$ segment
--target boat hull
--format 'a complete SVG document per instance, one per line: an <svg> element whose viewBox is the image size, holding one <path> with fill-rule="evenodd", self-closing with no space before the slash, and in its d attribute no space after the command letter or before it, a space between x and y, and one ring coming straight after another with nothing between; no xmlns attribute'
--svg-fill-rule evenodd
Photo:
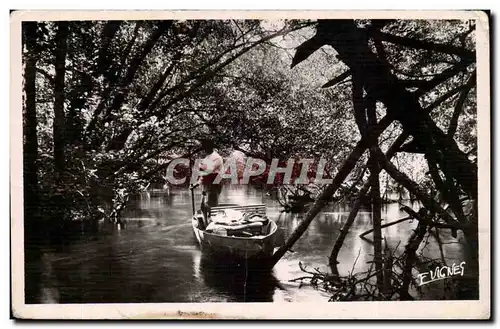
<svg viewBox="0 0 500 329"><path fill-rule="evenodd" d="M269 223L268 235L261 237L240 237L222 236L210 233L199 229L197 220L193 218L192 223L193 231L198 243L204 252L207 252L218 258L229 259L238 261L245 260L252 261L270 258L273 254L277 229L277 225L272 220Z"/></svg>

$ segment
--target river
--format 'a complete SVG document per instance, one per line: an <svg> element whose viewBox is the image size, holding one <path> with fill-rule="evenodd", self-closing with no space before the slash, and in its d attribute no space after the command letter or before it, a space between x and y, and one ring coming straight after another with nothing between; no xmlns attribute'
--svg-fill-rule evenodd
<svg viewBox="0 0 500 329"><path fill-rule="evenodd" d="M203 255L197 245L190 226L191 196L187 189L175 189L169 192L152 192L144 193L129 205L124 215L125 228L120 230L110 225L103 225L99 234L89 237L84 237L57 251L46 250L37 266L41 267L41 276L38 299L40 303L117 303L200 302L278 302L327 301L330 296L307 285L300 286L290 280L304 275L298 265L299 261L309 267L327 271L328 256L341 227L349 212L349 205L343 204L330 205L321 212L293 248L280 261L270 273L250 273L222 268ZM282 213L278 202L264 191L248 187L235 186L224 188L219 202L246 204L265 203L268 217L276 221L279 227L277 240L281 244L299 223L303 214ZM371 228L371 213L365 209L361 209L339 255L339 270L341 274L346 274L353 269L354 260L358 257L353 271L366 270L373 253L371 244L359 238L359 234ZM408 221L384 229L383 233L390 247L402 251L407 239L418 223ZM463 246L443 231L442 238L445 243L445 255L450 263L463 260ZM399 209L398 203L383 206L383 223L406 217ZM429 257L440 258L439 250L434 244L425 251ZM195 201L201 200L198 190ZM437 299L441 296L430 296Z"/></svg>

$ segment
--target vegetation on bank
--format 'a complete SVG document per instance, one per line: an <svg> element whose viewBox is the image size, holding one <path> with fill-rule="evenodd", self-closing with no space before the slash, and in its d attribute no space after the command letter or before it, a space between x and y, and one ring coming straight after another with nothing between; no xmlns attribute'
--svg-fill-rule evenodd
<svg viewBox="0 0 500 329"><path fill-rule="evenodd" d="M423 204L425 215L408 214L419 221L419 226L406 247L399 298L409 299L408 288L419 248L426 235L444 230L461 231L467 239L471 269L478 271L476 87L475 27L473 21L379 20L285 21L267 22L255 20L209 20L205 21L89 21L23 22L23 77L25 241L28 250L35 249L43 239L61 241L77 221L83 230L96 230L99 219L117 221L130 196L143 190L153 183L164 183L164 172L173 158L198 156L198 138L213 136L222 154L237 150L263 160L297 158L328 159L325 175L333 179L332 184L308 187L308 192L297 193L298 187L285 187L297 196L307 194L307 201L314 200L300 225L269 263L273 266L297 240L327 202L347 198L355 203L337 241L332 241L331 272L336 275L336 257L362 203L370 203L373 212L374 274L377 290L369 294L383 294L388 277L385 270L395 263L384 251L380 212L383 193L406 190Z"/></svg>

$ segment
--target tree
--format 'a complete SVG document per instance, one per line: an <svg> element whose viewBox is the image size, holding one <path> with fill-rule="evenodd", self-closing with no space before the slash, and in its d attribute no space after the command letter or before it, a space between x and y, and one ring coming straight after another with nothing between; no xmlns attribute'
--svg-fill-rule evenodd
<svg viewBox="0 0 500 329"><path fill-rule="evenodd" d="M355 118L363 137L346 160L330 185L325 189L294 233L277 253L271 263L275 264L284 253L301 235L331 195L335 192L366 148L371 148L371 168L372 176L370 180L373 208L379 204L378 170L376 166L377 161L397 183L404 186L421 200L427 209L447 223L443 227L455 227L464 231L470 244L473 262L477 264L477 221L473 214L466 224L457 196L464 192L472 200L477 199L477 168L452 137L459 111L456 107L463 107L464 99L471 88L475 75L470 73L475 55L467 38L473 28L469 27L468 31L456 33L458 24L452 24L450 41L460 40L461 46L448 45L407 36L399 36L379 31L386 25L400 27L402 22L374 21L366 23L350 20L318 21L316 35L299 46L292 62L292 67L303 61L324 45L329 44L337 50L339 57L350 69L324 86L334 86L345 79L348 75L352 75L352 85ZM443 183L439 175L433 174L436 185L444 194L457 218L453 218L403 173L399 172L380 150L377 139L395 118L400 122L404 130L398 139L399 151L423 152L435 173L438 165L448 183ZM388 56L382 40L407 47L414 53L416 49L426 51L418 54L417 58L431 57L424 63L434 65L431 79L400 79L396 72L403 72L392 61L397 55ZM430 116L429 111L438 106L463 89L450 120L449 134L444 133ZM384 103L387 115L375 124L374 104L377 100ZM382 279L380 255L382 246L376 242L375 255L380 292ZM381 242L378 216L374 213L374 240ZM356 207L347 220L351 225L357 211ZM401 145L410 134L413 138L411 144ZM331 253L334 258L338 253L339 243ZM424 109L419 101L420 97L429 105ZM443 93L438 98L434 88ZM424 26L422 30L436 28L432 26ZM422 60L413 67L418 68L422 66ZM366 125L367 113L371 123ZM335 259L330 258L330 264L335 264ZM359 194L357 204L363 196ZM449 57L443 60L443 53ZM441 65L447 61L450 65ZM464 85L455 86L466 81ZM411 60L416 57L405 57ZM364 134L365 126L369 127ZM366 94L363 98L363 88ZM366 187L361 192L366 193Z"/></svg>
<svg viewBox="0 0 500 329"><path fill-rule="evenodd" d="M262 30L258 21L127 21L37 22L40 36L35 42L38 48L36 67L36 96L42 100L36 104L38 133L41 190L38 194L47 205L52 202L71 204L70 208L48 207L47 217L69 218L91 223L94 228L97 221L104 217L114 221L118 219L129 195L142 191L150 181L159 178L171 159L177 155L196 152L196 139L204 134L205 124L197 116L210 112L200 101L204 97L200 91L207 86L214 86L219 80L218 74L227 69L230 64L256 47L278 36L308 26L301 23L287 25L277 30ZM33 148L27 152L27 157L34 155ZM33 58L29 52L24 59ZM55 211L55 216L50 215L50 211Z"/></svg>
<svg viewBox="0 0 500 329"><path fill-rule="evenodd" d="M53 125L54 147L54 157L56 178L56 182L61 183L65 168L65 157L64 153L65 141L65 113L64 109L65 93L65 83L66 61L68 28L69 22L61 21L56 23L56 27L57 31L55 36L56 40L55 59L54 96L54 121Z"/></svg>
<svg viewBox="0 0 500 329"><path fill-rule="evenodd" d="M25 225L27 229L32 228L33 221L35 221L38 210L38 174L37 157L38 151L37 128L36 97L36 65L38 57L37 40L37 25L33 22L28 22L23 24L23 42L25 46L24 87L24 107L23 111L24 123L23 127L24 133L24 151L23 155L24 159L23 163L24 179L24 198L25 202L29 200L31 206L25 209L26 220Z"/></svg>

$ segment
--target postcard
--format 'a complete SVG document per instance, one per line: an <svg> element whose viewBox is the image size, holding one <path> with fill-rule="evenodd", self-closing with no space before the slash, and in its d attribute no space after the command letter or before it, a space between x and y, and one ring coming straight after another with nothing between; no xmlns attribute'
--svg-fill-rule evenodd
<svg viewBox="0 0 500 329"><path fill-rule="evenodd" d="M15 319L487 319L491 318L490 215L490 19L484 11L19 11L10 12L11 127L11 264L12 314Z"/></svg>

